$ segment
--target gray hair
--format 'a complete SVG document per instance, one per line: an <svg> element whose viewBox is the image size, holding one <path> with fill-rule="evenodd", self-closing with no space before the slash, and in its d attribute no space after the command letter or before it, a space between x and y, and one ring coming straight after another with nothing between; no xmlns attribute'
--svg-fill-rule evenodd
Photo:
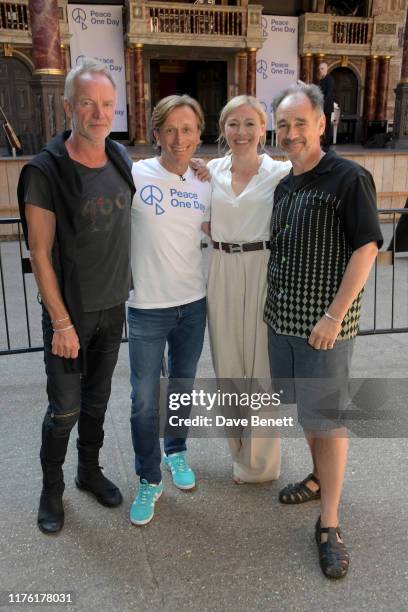
<svg viewBox="0 0 408 612"><path fill-rule="evenodd" d="M314 110L320 115L324 114L324 97L322 92L318 86L314 84L296 83L278 93L273 99L272 104L273 113L275 116L279 106L283 101L283 100L292 95L302 94L308 98Z"/></svg>
<svg viewBox="0 0 408 612"><path fill-rule="evenodd" d="M116 90L116 85L107 65L93 58L84 57L81 62L71 69L66 78L64 92L64 99L71 101L74 95L75 85L76 80L82 75L92 73L101 74L107 77L115 90Z"/></svg>

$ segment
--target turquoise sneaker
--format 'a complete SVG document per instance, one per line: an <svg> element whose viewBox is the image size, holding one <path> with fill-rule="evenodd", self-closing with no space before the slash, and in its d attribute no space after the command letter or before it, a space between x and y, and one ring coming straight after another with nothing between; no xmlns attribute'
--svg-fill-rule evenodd
<svg viewBox="0 0 408 612"><path fill-rule="evenodd" d="M163 491L163 487L162 483L156 484L150 484L145 479L141 479L137 494L132 504L130 511L130 520L132 524L139 525L144 525L150 522L154 515L155 502L159 499Z"/></svg>
<svg viewBox="0 0 408 612"><path fill-rule="evenodd" d="M179 489L187 490L195 487L195 474L186 462L185 451L179 452L164 456L164 465L171 471L173 482Z"/></svg>

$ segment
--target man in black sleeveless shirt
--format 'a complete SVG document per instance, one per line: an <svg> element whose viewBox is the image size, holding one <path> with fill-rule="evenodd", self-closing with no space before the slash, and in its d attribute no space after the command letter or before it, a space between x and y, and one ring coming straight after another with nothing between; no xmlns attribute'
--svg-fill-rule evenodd
<svg viewBox="0 0 408 612"><path fill-rule="evenodd" d="M123 502L119 489L102 474L98 459L104 436L103 424L122 335L125 306L130 284L129 249L130 231L130 207L134 191L130 161L124 148L108 138L115 114L116 88L108 69L101 63L87 59L68 74L65 87L64 109L72 124L72 131L57 135L44 149L25 166L20 177L18 191L20 210L35 277L39 288L43 307L44 356L47 379L48 406L42 426L41 462L43 471L43 487L38 515L38 527L45 533L56 533L62 528L64 520L62 498L64 487L62 466L64 462L71 429L78 422L78 461L77 486L92 493L101 504L112 507Z"/></svg>

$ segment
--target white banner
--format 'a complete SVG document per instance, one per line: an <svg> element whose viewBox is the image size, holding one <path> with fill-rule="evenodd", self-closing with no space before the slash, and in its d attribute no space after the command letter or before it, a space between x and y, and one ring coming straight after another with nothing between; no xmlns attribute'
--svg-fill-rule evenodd
<svg viewBox="0 0 408 612"><path fill-rule="evenodd" d="M272 129L272 122L271 101L276 94L296 81L298 77L298 17L288 17L264 15L262 19L262 25L264 40L263 47L257 53L257 78L256 83L257 97L263 105L268 116L268 129Z"/></svg>
<svg viewBox="0 0 408 612"><path fill-rule="evenodd" d="M122 16L122 6L114 5L91 5L67 4L69 28L71 35L70 43L71 63L72 67L80 63L84 56L100 60L107 65L117 86L117 106L112 131L117 132L127 132L126 83L124 53L124 40Z"/></svg>

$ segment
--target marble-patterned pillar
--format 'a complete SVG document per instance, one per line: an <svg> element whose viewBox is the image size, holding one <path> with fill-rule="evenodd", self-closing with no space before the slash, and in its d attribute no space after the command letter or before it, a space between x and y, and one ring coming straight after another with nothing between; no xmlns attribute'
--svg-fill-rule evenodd
<svg viewBox="0 0 408 612"><path fill-rule="evenodd" d="M29 7L32 36L33 58L35 69L33 74L49 74L58 75L63 74L62 58L57 0L29 0Z"/></svg>
<svg viewBox="0 0 408 612"><path fill-rule="evenodd" d="M400 80L395 90L396 97L394 115L394 135L395 145L399 148L408 149L408 10L407 10L405 26L404 41L402 63Z"/></svg>
<svg viewBox="0 0 408 612"><path fill-rule="evenodd" d="M246 52L241 52L237 54L238 85L238 95L245 95L247 92L247 56Z"/></svg>
<svg viewBox="0 0 408 612"><path fill-rule="evenodd" d="M378 56L374 55L367 58L366 63L365 89L364 96L363 119L365 126L369 120L370 121L375 119L378 75L379 65Z"/></svg>
<svg viewBox="0 0 408 612"><path fill-rule="evenodd" d="M135 93L135 144L145 144L147 141L146 126L146 115L144 89L143 45L142 43L137 43L134 47L134 71Z"/></svg>
<svg viewBox="0 0 408 612"><path fill-rule="evenodd" d="M313 83L313 57L311 53L307 53L301 57L300 76L300 80L306 83Z"/></svg>
<svg viewBox="0 0 408 612"><path fill-rule="evenodd" d="M256 96L256 54L257 48L251 48L247 50L247 94L251 96Z"/></svg>
<svg viewBox="0 0 408 612"><path fill-rule="evenodd" d="M377 90L377 98L375 116L376 120L387 120L387 105L389 81L390 65L391 56L382 56L379 61L379 66Z"/></svg>

